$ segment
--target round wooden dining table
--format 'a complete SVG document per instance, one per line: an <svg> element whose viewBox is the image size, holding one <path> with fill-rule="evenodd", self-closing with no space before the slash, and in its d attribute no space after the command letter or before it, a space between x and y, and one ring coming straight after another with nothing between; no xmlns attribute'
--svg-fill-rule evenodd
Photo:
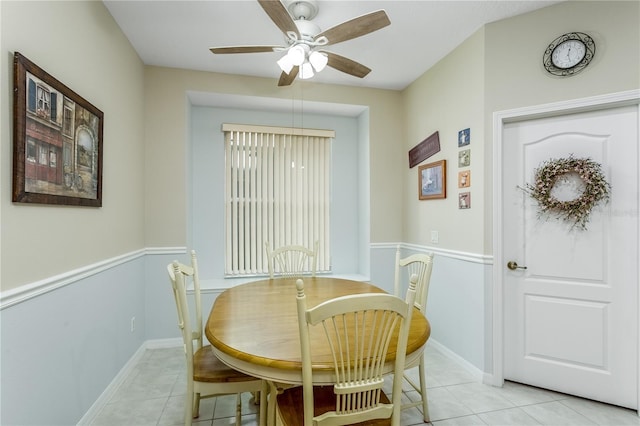
<svg viewBox="0 0 640 426"><path fill-rule="evenodd" d="M256 281L226 289L216 298L205 326L205 334L218 358L231 367L250 375L264 379L275 389L277 384L302 385L302 369L296 299L296 278L276 278ZM307 306L311 307L333 298L347 295L365 293L385 293L382 289L368 283L329 277L303 277L304 291L307 298ZM412 316L406 354L406 364L410 364L423 354L424 348L430 334L430 325L424 315L416 308ZM332 359L313 355L327 353L322 347L326 342L321 338L315 338L311 330L311 347L314 384L333 384ZM395 356L395 342L391 342L387 365L392 372ZM271 397L268 416L272 416Z"/></svg>

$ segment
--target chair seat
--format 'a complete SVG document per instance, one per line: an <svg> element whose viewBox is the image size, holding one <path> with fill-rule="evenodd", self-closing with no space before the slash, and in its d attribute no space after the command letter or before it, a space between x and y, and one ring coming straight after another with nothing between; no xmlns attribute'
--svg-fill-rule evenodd
<svg viewBox="0 0 640 426"><path fill-rule="evenodd" d="M277 400L278 409L283 422L287 426L304 426L304 419L303 386L286 389L282 394L278 395ZM336 409L336 397L333 391L334 386L314 386L314 416L318 416L325 413ZM356 425L369 426L376 426L391 425L391 418L387 419L378 419L364 422L356 423ZM383 391L379 402L386 404L391 403Z"/></svg>
<svg viewBox="0 0 640 426"><path fill-rule="evenodd" d="M219 383L226 382L234 382L255 381L257 378L245 374L229 367L216 357L210 345L200 348L194 355L194 380L201 382L215 382Z"/></svg>

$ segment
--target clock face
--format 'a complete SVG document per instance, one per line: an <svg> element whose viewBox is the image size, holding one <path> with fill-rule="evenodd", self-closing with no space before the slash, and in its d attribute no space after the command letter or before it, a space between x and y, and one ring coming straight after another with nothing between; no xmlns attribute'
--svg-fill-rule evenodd
<svg viewBox="0 0 640 426"><path fill-rule="evenodd" d="M579 40L567 40L557 45L553 51L551 57L553 64L560 69L568 69L573 67L580 63L584 58L586 54L586 49L584 43Z"/></svg>

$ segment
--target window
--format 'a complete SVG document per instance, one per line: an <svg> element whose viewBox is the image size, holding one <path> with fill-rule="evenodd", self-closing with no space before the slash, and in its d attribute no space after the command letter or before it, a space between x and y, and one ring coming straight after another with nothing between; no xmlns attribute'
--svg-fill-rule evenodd
<svg viewBox="0 0 640 426"><path fill-rule="evenodd" d="M293 129L256 126L224 124L225 142L225 224L226 236L225 259L225 275L233 276L264 274L268 273L265 246L266 241L274 248L285 245L296 244L311 248L317 240L319 245L317 272L330 271L330 206L331 142L336 132L325 130Z"/></svg>
<svg viewBox="0 0 640 426"><path fill-rule="evenodd" d="M36 161L36 144L34 140L28 138L27 142L27 146L26 153L27 161L35 163Z"/></svg>
<svg viewBox="0 0 640 426"><path fill-rule="evenodd" d="M64 135L71 137L73 136L74 128L74 118L73 109L66 105L65 104L63 112L63 131Z"/></svg>
<svg viewBox="0 0 640 426"><path fill-rule="evenodd" d="M37 148L39 148L39 164L44 165L48 165L49 161L49 151L48 147L44 145L41 145Z"/></svg>
<svg viewBox="0 0 640 426"><path fill-rule="evenodd" d="M43 115L48 117L51 111L50 108L50 93L48 89L41 85L37 85L37 112Z"/></svg>
<svg viewBox="0 0 640 426"><path fill-rule="evenodd" d="M58 123L57 111L58 107L57 103L58 99L57 93L54 91L52 92L49 86L42 82L35 80L29 76L28 81L27 109L42 119L44 119Z"/></svg>

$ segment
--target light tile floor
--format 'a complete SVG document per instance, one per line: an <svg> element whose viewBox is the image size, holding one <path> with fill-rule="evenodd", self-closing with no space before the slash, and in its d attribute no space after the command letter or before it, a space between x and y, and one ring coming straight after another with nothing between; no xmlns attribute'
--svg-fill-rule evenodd
<svg viewBox="0 0 640 426"><path fill-rule="evenodd" d="M430 413L433 426L456 425L553 425L608 425L613 426L640 425L640 420L635 411L507 381L502 388L481 384L465 369L429 344L425 352ZM183 425L183 404L186 385L184 356L181 348L147 350L130 375L94 419L92 425L109 426ZM199 419L193 425L221 426L235 424L235 395L202 400ZM250 394L244 394L242 424L246 426L256 426L258 407L254 405ZM403 411L401 426L424 425L421 412L416 407ZM417 393L407 384L403 398L415 399ZM409 373L417 374L417 368Z"/></svg>

